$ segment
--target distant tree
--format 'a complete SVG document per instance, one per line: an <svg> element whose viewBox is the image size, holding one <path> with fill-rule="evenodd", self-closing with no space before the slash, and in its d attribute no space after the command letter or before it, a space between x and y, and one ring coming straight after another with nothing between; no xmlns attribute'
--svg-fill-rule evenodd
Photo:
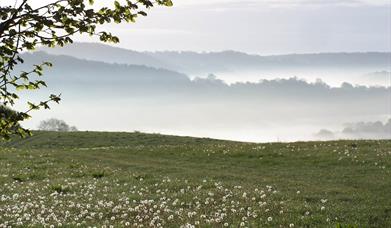
<svg viewBox="0 0 391 228"><path fill-rule="evenodd" d="M325 139L333 139L335 136L334 132L331 131L326 129L322 129L315 135L318 137Z"/></svg>
<svg viewBox="0 0 391 228"><path fill-rule="evenodd" d="M71 126L70 129L71 132L75 132L79 130L75 127L75 126Z"/></svg>
<svg viewBox="0 0 391 228"><path fill-rule="evenodd" d="M44 66L51 67L52 63L46 62L36 66L30 71L14 72L15 66L24 62L21 53L30 50L34 50L38 45L50 47L61 46L73 42L72 37L76 34L86 34L99 37L102 42L119 42L118 38L110 33L103 31L98 31L97 26L109 23L134 22L138 16L146 16L146 10L156 5L172 6L171 0L122 0L121 2L112 0L100 0L105 3L111 2L113 7L94 7L94 0L53 0L35 7L32 2L40 4L38 0L10 0L0 2L0 106L0 139L8 139L11 135L16 134L23 136L31 134L29 130L21 127L19 123L24 120L30 118L29 112L43 108L49 110L49 102L60 102L60 95L50 95L48 100L37 103L28 102L28 110L10 113L10 106L14 106L15 102L19 97L17 90L35 90L46 86L45 81L36 78L32 79L32 75L42 76Z"/></svg>
<svg viewBox="0 0 391 228"><path fill-rule="evenodd" d="M53 118L47 120L41 121L38 127L38 130L45 131L55 131L62 132L77 131L77 128L74 126L69 126L65 121Z"/></svg>

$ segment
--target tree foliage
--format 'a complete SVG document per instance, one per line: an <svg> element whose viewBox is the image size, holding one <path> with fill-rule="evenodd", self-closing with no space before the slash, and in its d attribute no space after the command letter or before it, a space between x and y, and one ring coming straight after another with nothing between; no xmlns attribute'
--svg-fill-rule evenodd
<svg viewBox="0 0 391 228"><path fill-rule="evenodd" d="M52 118L47 120L41 121L38 127L38 130L43 131L54 131L63 132L78 131L76 127L74 126L69 126L65 121L54 118Z"/></svg>
<svg viewBox="0 0 391 228"><path fill-rule="evenodd" d="M0 138L7 139L12 135L26 136L32 134L29 130L21 127L19 122L30 118L30 111L41 109L49 109L50 102L60 102L60 96L52 94L47 100L37 103L28 102L28 110L18 111L11 110L19 96L18 90L35 90L48 85L40 78L45 67L51 67L52 63L46 62L35 66L29 71L15 72L15 66L24 62L21 53L25 51L33 50L38 46L45 46L49 47L62 46L73 42L72 37L76 34L85 34L98 37L103 42L119 43L119 38L108 32L98 30L99 25L110 23L135 22L137 17L147 15L147 10L157 5L172 6L171 0L125 0L121 1L105 0L53 0L49 3L33 7L32 2L36 0L10 0L8 5L0 4L0 120ZM95 2L111 5L99 7Z"/></svg>

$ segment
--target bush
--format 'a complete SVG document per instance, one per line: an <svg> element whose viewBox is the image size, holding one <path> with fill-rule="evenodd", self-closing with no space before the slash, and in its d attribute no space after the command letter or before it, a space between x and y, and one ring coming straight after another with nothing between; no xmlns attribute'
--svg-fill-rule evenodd
<svg viewBox="0 0 391 228"><path fill-rule="evenodd" d="M24 136L25 134L29 134L29 131L20 127L19 121L23 120L23 113L17 112L4 105L0 105L0 140L3 139L9 139L11 135L15 134L17 135Z"/></svg>

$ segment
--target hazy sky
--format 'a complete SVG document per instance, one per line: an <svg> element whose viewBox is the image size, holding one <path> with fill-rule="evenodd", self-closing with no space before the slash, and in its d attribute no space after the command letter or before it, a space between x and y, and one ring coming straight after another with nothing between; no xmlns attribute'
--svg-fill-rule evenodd
<svg viewBox="0 0 391 228"><path fill-rule="evenodd" d="M122 38L120 46L131 49L142 50L182 50L205 51L235 50L263 54L300 53L316 52L391 51L391 0L368 0L364 1L352 0L174 0L175 7L153 9L148 17L140 19L136 24L111 26L107 27ZM90 41L90 38L80 40Z"/></svg>
<svg viewBox="0 0 391 228"><path fill-rule="evenodd" d="M121 39L119 46L130 49L151 51L160 50L181 50L204 51L236 50L251 53L268 54L328 52L383 51L391 51L391 0L173 0L175 6L170 8L160 7L152 9L149 16L141 19L135 24L111 25L105 26L105 29L119 35ZM53 0L29 0L34 5L40 5ZM80 37L78 41L95 41L89 37ZM105 0L95 0L97 4L112 2ZM6 0L0 4L15 2L14 0Z"/></svg>

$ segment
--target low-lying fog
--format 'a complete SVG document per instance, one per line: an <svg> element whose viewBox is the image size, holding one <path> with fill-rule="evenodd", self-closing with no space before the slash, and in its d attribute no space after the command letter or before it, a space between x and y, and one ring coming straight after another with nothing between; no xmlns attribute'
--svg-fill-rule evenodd
<svg viewBox="0 0 391 228"><path fill-rule="evenodd" d="M66 95L60 105L54 106L51 112L45 111L33 114L34 118L25 125L34 128L38 125L39 121L53 117L65 120L70 124L77 126L79 130L102 131L140 131L144 132L226 139L257 142L282 141L315 140L346 138L391 138L391 130L385 131L381 129L367 132L366 131L349 134L344 134L343 132L347 123L370 122L377 120L385 124L389 117L383 110L383 115L374 113L355 114L351 113L344 114L342 110L334 114L329 112L322 113L321 110L313 110L309 107L293 107L287 104L287 107L273 107L271 103L256 107L250 105L228 104L221 103L217 104L160 104L159 99L149 102L141 99L117 100L106 100L94 101L84 100L76 102L68 100ZM327 130L327 134L321 133L322 129Z"/></svg>
<svg viewBox="0 0 391 228"><path fill-rule="evenodd" d="M143 91L134 91L130 86L129 91L124 91L124 87L106 87L91 89L76 86L72 89L55 89L62 92L62 101L59 105L53 104L50 111L35 112L31 121L26 122L25 126L33 128L39 125L39 121L53 117L62 119L81 130L100 131L137 131L166 134L194 136L257 142L280 141L314 140L346 138L391 138L391 130L390 126L377 130L352 132L348 135L343 132L349 123L353 125L360 122L366 123L380 121L385 124L391 118L390 111L391 89L379 88L374 89L342 88L325 89L317 94L311 94L311 89L305 88L295 88L283 83L270 85L273 91L269 90L261 93L247 89L248 93L236 88L228 87L230 91L212 91L208 88L203 88L196 91L186 92L172 88L170 92L164 91L152 92L147 88ZM322 134L321 130L327 130L328 134Z"/></svg>
<svg viewBox="0 0 391 228"><path fill-rule="evenodd" d="M76 126L79 130L100 131L138 131L156 133L193 136L257 142L311 140L350 138L391 138L391 90L390 83L381 83L365 82L365 77L378 76L389 76L388 69L372 69L374 73L363 76L330 70L306 75L296 72L284 74L260 73L258 78L246 73L219 74L217 71L205 78L190 79L188 75L170 70L145 66L125 65L83 60L67 56L54 56L42 53L24 55L26 62L25 66L47 60L54 62L54 68L46 71L44 78L50 87L31 93L25 93L23 97L36 102L43 100L51 93L62 94L62 100L59 105L53 104L52 109L35 112L32 119L23 124L27 127L35 129L41 121L52 117L65 120L68 124ZM18 105L19 110L23 109L20 101Z"/></svg>

